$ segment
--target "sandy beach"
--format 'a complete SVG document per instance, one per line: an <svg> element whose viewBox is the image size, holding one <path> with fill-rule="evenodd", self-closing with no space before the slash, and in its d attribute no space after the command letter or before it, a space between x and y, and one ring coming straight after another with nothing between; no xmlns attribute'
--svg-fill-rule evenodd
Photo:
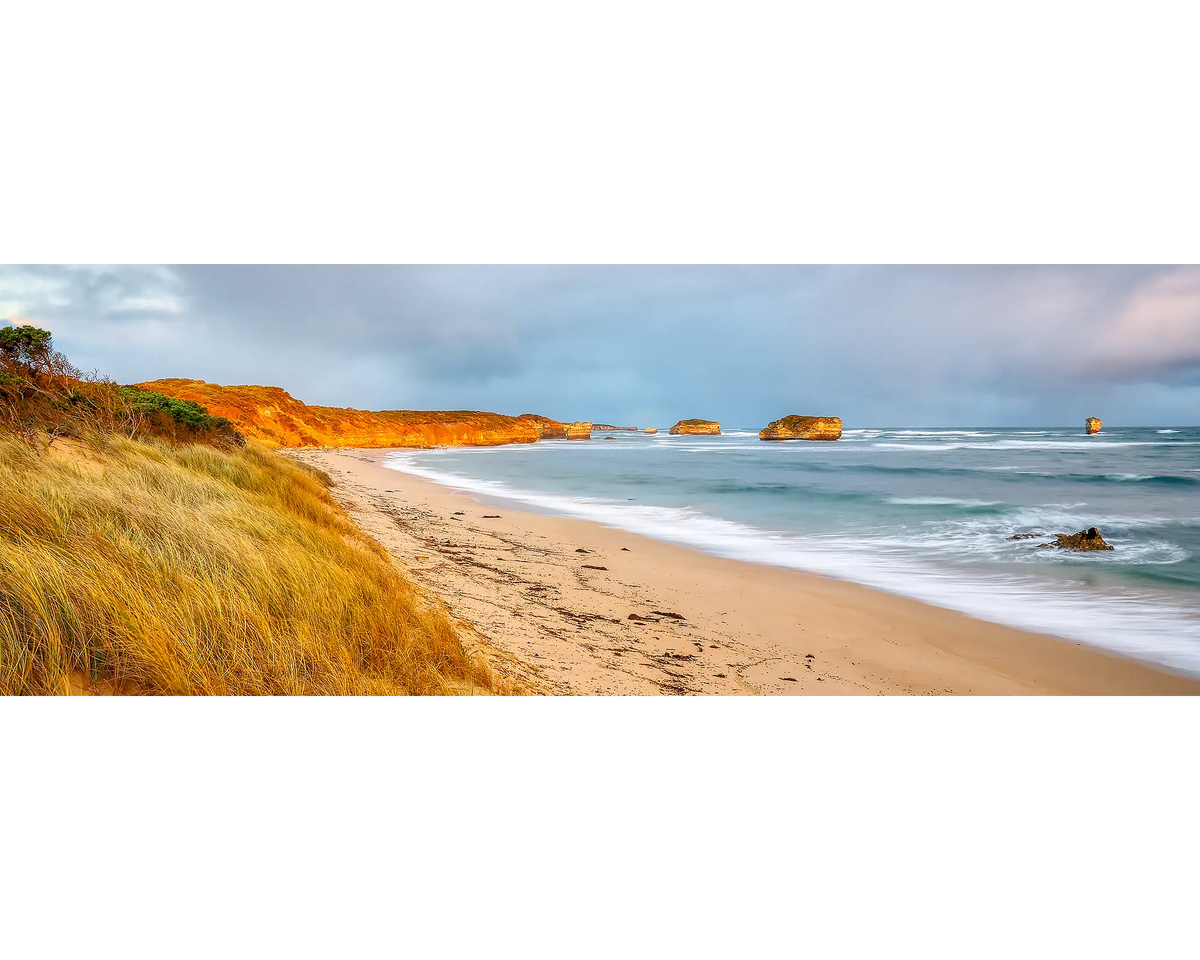
<svg viewBox="0 0 1200 960"><path fill-rule="evenodd" d="M552 694L1144 694L1200 694L1200 682L1070 641L985 622L957 612L818 575L714 557L588 521L544 516L486 505L466 494L380 465L389 451L303 448L284 452L330 474L337 483L332 492L364 530L379 541L414 580L441 601L469 635L473 631L498 673L537 692Z"/></svg>

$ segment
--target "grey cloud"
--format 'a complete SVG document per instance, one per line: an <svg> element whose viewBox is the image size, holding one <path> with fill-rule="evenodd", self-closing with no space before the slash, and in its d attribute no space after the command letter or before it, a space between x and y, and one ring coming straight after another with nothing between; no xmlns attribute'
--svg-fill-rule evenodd
<svg viewBox="0 0 1200 960"><path fill-rule="evenodd" d="M0 314L43 321L78 364L97 367L124 381L184 375L225 382L275 382L309 402L370 407L471 407L605 420L662 423L698 414L752 427L787 412L835 413L861 424L1070 423L1095 410L1126 422L1196 422L1200 369L1200 269L1184 267L756 267L411 266L191 267L0 268Z"/></svg>

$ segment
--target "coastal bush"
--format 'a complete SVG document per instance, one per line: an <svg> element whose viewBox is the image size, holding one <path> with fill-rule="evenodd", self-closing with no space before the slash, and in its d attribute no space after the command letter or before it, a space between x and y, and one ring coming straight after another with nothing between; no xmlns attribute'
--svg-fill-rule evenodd
<svg viewBox="0 0 1200 960"><path fill-rule="evenodd" d="M244 444L244 439L228 418L211 416L206 407L195 401L169 397L161 393L123 386L118 392L119 397L140 420L139 431L180 440L194 440L207 439L222 440L238 445Z"/></svg>
<svg viewBox="0 0 1200 960"><path fill-rule="evenodd" d="M62 354L54 350L51 332L31 326L0 326L0 428L32 440L40 433L84 439L93 435L118 433L131 437L156 437L177 442L195 442L238 447L246 441L227 418L211 416L199 403L171 398L162 394L119 386L98 374L84 375Z"/></svg>
<svg viewBox="0 0 1200 960"><path fill-rule="evenodd" d="M328 493L322 477L260 447L227 448L108 436L89 444L58 437L42 448L0 434L0 694L94 692L180 694L421 694L491 692L494 684L487 664L467 651L444 612L427 603L376 542L359 531Z"/></svg>

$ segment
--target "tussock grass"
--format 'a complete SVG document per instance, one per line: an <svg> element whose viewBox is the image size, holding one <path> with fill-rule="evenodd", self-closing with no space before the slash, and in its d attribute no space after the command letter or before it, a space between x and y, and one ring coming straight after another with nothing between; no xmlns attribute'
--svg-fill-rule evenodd
<svg viewBox="0 0 1200 960"><path fill-rule="evenodd" d="M75 689L172 694L429 694L492 691L493 681L488 666L465 650L444 611L429 607L376 543L359 531L326 492L328 477L255 446L230 450L101 436L86 445L56 439L47 451L0 435L0 693L68 693Z"/></svg>

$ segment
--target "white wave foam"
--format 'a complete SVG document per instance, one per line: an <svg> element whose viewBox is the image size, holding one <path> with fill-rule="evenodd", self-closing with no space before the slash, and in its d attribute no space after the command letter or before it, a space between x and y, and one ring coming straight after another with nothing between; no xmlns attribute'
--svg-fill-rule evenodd
<svg viewBox="0 0 1200 960"><path fill-rule="evenodd" d="M1091 450L1149 446L1154 447L1179 447L1187 445L1200 445L1200 441L1105 441L1023 440L1008 439L987 442L957 441L942 443L901 442L875 442L873 448L918 451L945 452L962 449L1028 450Z"/></svg>
<svg viewBox="0 0 1200 960"><path fill-rule="evenodd" d="M838 537L803 537L784 534L714 517L690 508L630 505L597 498L579 498L521 490L501 483L430 470L414 462L412 455L394 454L384 459L385 466L479 495L528 506L549 513L586 519L723 557L827 574L1020 628L1059 635L1200 676L1200 613L1168 601L1152 602L1133 596L1099 594L1070 584L1049 586L1032 577L974 573L962 569L946 570L912 557L895 538L872 538L868 545ZM1047 515L1042 511L1029 511L1042 521Z"/></svg>
<svg viewBox="0 0 1200 960"><path fill-rule="evenodd" d="M990 432L963 430L930 430L896 429L885 432L892 436L903 437L907 436L918 437L947 437L951 438L962 437L992 437L1000 435Z"/></svg>
<svg viewBox="0 0 1200 960"><path fill-rule="evenodd" d="M1000 501L986 501L940 497L894 497L886 499L887 503L902 505L934 506L943 505L947 506L982 507L999 505Z"/></svg>

